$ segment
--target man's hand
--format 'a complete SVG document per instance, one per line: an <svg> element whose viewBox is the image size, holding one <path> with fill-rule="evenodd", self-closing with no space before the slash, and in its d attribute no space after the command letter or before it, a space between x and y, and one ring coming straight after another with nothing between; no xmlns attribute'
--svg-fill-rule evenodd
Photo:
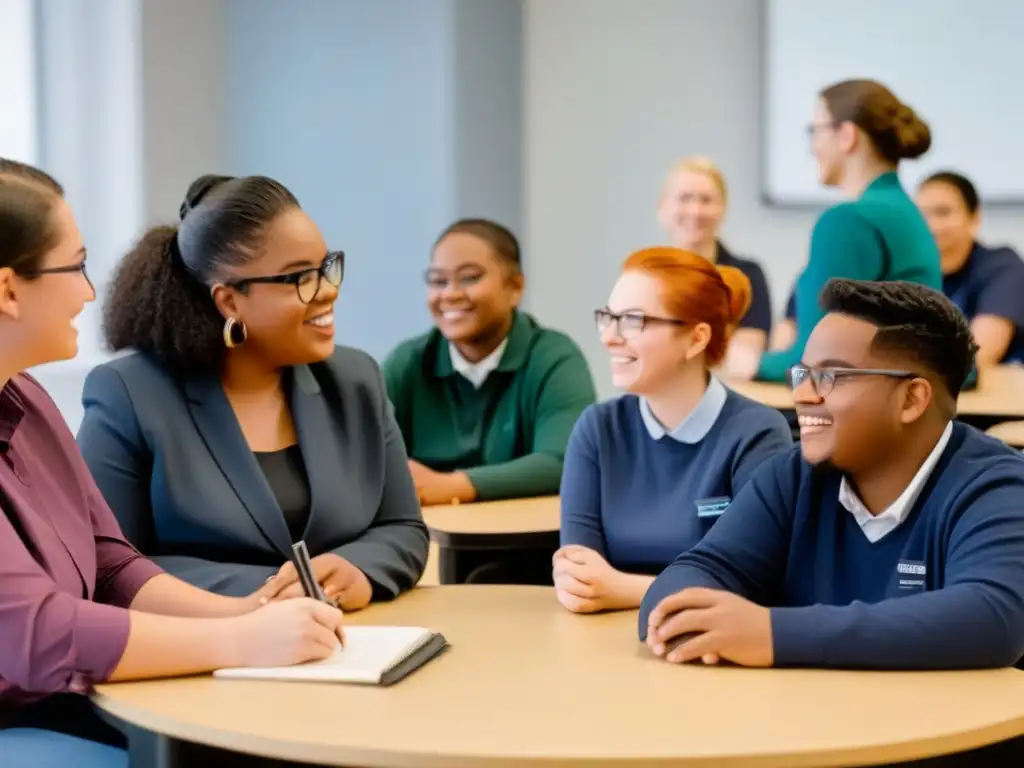
<svg viewBox="0 0 1024 768"><path fill-rule="evenodd" d="M650 614L646 642L654 654L674 663L682 663L698 660L712 664L722 660L749 667L770 667L773 663L773 646L770 613L768 609L729 592L704 588L690 588L669 596L662 600Z"/></svg>
<svg viewBox="0 0 1024 768"><path fill-rule="evenodd" d="M420 503L424 506L472 502L476 496L476 490L465 473L461 472L443 473L434 471L414 460L409 460L409 469L412 476Z"/></svg>
<svg viewBox="0 0 1024 768"><path fill-rule="evenodd" d="M334 600L342 610L353 611L366 607L370 602L372 595L372 587L366 575L359 569L340 556L333 553L326 553L311 559L314 576L324 592L325 597ZM269 601L303 597L304 593L293 563L289 561L256 594Z"/></svg>

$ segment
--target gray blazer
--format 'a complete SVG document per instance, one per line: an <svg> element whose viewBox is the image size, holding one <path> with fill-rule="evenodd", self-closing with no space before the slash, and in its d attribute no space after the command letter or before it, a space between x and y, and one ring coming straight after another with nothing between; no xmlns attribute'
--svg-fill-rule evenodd
<svg viewBox="0 0 1024 768"><path fill-rule="evenodd" d="M96 367L88 374L83 391L84 418L77 439L87 464L128 540L169 572L197 586L223 594L241 596L253 592L289 558L291 541L285 518L245 438L217 376L176 376L143 354L133 354ZM312 556L333 551L362 570L372 583L374 599L388 599L415 585L423 573L428 552L428 536L407 464L407 456L377 364L368 354L340 346L326 362L289 369L285 383L310 486L311 510L304 538Z"/></svg>

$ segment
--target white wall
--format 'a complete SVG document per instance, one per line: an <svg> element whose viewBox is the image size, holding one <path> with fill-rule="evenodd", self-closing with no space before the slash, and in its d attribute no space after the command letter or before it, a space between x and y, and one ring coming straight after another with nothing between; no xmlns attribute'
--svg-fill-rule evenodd
<svg viewBox="0 0 1024 768"><path fill-rule="evenodd" d="M662 241L654 217L655 199L665 170L675 159L694 153L710 155L722 166L730 186L730 204L723 237L736 251L759 257L767 271L777 311L781 311L792 279L805 260L814 211L770 209L760 202L760 122L761 3L757 0L590 0L582 12L580 0L525 0L525 243L530 308L545 322L568 332L583 344L603 395L611 394L606 360L592 329L591 310L604 303L622 261L633 249ZM1024 248L1024 210L993 209L987 213L984 236L993 241L1011 241Z"/></svg>
<svg viewBox="0 0 1024 768"><path fill-rule="evenodd" d="M177 221L181 201L188 186L197 177L205 173L225 173L227 164L224 142L225 103L224 82L226 21L224 3L220 0L142 0L140 18L141 30L142 123L144 132L143 161L145 170L143 216L147 225Z"/></svg>
<svg viewBox="0 0 1024 768"><path fill-rule="evenodd" d="M0 103L3 107L3 117L0 121L0 156L31 163L37 162L37 119L35 48L36 35L33 0L2 0L0 6Z"/></svg>
<svg viewBox="0 0 1024 768"><path fill-rule="evenodd" d="M79 355L75 360L42 366L34 371L55 400L73 431L82 418L80 395L86 373L109 356L100 332L102 294L117 263L145 227L154 223L176 219L180 201L189 182L199 174L222 169L221 134L224 106L222 93L223 3L210 0L96 0L87 4L74 0L40 0L40 104L42 112L40 164L63 182L89 249L89 274L99 289L100 299L88 307L80 322Z"/></svg>

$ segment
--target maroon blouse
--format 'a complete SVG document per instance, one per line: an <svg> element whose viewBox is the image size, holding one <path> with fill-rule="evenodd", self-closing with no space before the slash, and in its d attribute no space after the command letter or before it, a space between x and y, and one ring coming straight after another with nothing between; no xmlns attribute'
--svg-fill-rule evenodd
<svg viewBox="0 0 1024 768"><path fill-rule="evenodd" d="M10 380L0 392L0 632L0 715L51 692L86 692L92 682L108 679L124 652L129 631L128 607L143 584L162 571L125 541L115 519L95 485L62 416L44 389L31 377L23 373Z"/></svg>

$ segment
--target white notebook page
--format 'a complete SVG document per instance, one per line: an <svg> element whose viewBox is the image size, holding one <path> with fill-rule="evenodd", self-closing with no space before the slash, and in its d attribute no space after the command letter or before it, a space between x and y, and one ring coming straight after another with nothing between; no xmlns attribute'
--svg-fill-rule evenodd
<svg viewBox="0 0 1024 768"><path fill-rule="evenodd" d="M332 656L320 661L287 667L253 667L222 669L214 672L214 677L241 679L285 680L315 682L329 682L378 683L385 672L423 646L432 636L432 631L418 627L363 626L347 626L345 630L346 643L344 648L339 648Z"/></svg>

